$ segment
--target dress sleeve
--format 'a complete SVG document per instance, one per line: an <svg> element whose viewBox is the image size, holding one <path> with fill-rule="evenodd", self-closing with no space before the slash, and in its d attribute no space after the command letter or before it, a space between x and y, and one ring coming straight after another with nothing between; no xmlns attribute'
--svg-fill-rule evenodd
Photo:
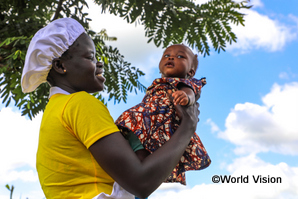
<svg viewBox="0 0 298 199"><path fill-rule="evenodd" d="M203 86L203 85L202 81L195 78L186 79L182 78L168 78L166 79L168 83L172 85L173 87L178 88L179 83L180 84L183 84L189 87L194 91L195 95L197 95L200 91Z"/></svg>
<svg viewBox="0 0 298 199"><path fill-rule="evenodd" d="M129 143L134 152L138 151L139 150L144 149L144 148L142 144L136 135L131 131L129 131L125 137Z"/></svg>

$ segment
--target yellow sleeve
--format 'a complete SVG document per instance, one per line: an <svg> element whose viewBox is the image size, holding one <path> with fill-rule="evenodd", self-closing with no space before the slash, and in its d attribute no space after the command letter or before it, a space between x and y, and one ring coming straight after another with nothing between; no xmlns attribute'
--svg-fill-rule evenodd
<svg viewBox="0 0 298 199"><path fill-rule="evenodd" d="M103 137L115 132L120 131L114 123L114 121L105 105L93 96L85 92L80 92L73 94L73 97L69 101L63 112L63 118L66 126L77 138L82 143L88 148L95 142Z"/></svg>

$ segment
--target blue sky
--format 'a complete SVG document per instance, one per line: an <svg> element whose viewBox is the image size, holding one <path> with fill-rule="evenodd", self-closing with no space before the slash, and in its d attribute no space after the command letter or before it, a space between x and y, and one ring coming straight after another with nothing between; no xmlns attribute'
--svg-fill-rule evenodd
<svg viewBox="0 0 298 199"><path fill-rule="evenodd" d="M210 56L206 57L199 56L199 68L195 77L199 78L203 76L207 77L207 85L203 88L200 102L200 121L197 126L197 132L206 148L212 160L211 165L204 170L187 172L187 186L182 186L175 184L163 184L149 199L188 198L247 198L251 199L262 198L298 198L298 84L298 0L250 0L254 7L246 12L246 26L233 28L238 38L238 42L227 47L226 52L217 53L213 51ZM12 106L6 108L1 103L0 108L1 133L0 144L0 199L9 199L9 191L4 187L7 183L15 186L14 198L22 198L39 199L44 197L39 184L35 167L35 155L37 146L38 132L41 115L37 116L33 121L21 116L20 112ZM122 19L112 16L98 14L96 6L90 6L90 18L94 19L91 25L92 29L98 31L105 27L110 36L116 36L118 40L107 44L117 47L127 60L147 74L140 79L144 85L149 86L153 80L159 76L158 65L163 49L155 47L152 43L147 44L142 25L128 24ZM107 106L115 120L123 111L140 102L144 94L139 92L138 94L129 94L127 103L115 104L111 101ZM235 178L248 176L249 183L213 183L211 178L215 175L230 176ZM282 183L256 183L252 180L260 175L266 178L282 178Z"/></svg>

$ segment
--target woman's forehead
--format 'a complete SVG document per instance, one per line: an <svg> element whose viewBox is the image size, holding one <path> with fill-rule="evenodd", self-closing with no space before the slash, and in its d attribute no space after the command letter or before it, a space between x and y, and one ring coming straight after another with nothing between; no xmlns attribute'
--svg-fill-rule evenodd
<svg viewBox="0 0 298 199"><path fill-rule="evenodd" d="M95 47L93 40L85 33L84 33L77 38L77 39L69 49L73 51L86 50L84 49L86 48L90 49L89 50L90 52L90 50L94 51ZM83 47L84 47L86 47L84 48Z"/></svg>

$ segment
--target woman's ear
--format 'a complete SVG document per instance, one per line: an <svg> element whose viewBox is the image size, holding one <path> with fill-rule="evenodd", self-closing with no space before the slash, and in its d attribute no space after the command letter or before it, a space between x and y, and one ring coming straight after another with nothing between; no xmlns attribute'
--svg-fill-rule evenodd
<svg viewBox="0 0 298 199"><path fill-rule="evenodd" d="M59 58L54 58L52 62L52 69L58 73L60 74L64 74L66 73L66 69L61 62L61 59Z"/></svg>

